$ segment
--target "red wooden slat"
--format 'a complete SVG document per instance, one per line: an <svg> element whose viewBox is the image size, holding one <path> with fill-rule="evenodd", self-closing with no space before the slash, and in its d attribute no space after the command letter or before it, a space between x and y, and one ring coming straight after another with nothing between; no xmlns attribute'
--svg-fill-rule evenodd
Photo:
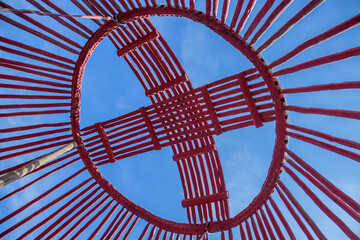
<svg viewBox="0 0 360 240"><path fill-rule="evenodd" d="M309 231L308 229L299 216L294 209L290 203L286 198L283 193L282 193L278 187L277 185L276 187L277 193L278 193L281 199L282 200L286 207L289 211L300 227L305 234L308 239L314 239L312 235Z"/></svg>
<svg viewBox="0 0 360 240"><path fill-rule="evenodd" d="M310 173L319 181L335 194L344 201L356 211L360 214L360 204L350 197L343 192L322 175L303 160L298 156L290 150L286 149L286 152L301 166L307 171Z"/></svg>
<svg viewBox="0 0 360 240"><path fill-rule="evenodd" d="M330 198L342 208L351 216L357 221L360 223L360 215L355 211L348 206L335 195L321 184L313 177L298 166L290 159L286 158L287 162L295 169L299 172L317 187Z"/></svg>
<svg viewBox="0 0 360 240"><path fill-rule="evenodd" d="M256 16L247 30L244 35L243 40L246 41L250 36L262 19L270 9L274 3L276 1L274 0L267 0Z"/></svg>
<svg viewBox="0 0 360 240"><path fill-rule="evenodd" d="M292 230L282 213L275 202L271 197L269 200L276 213L286 230L291 240L295 240L296 239L294 234Z"/></svg>
<svg viewBox="0 0 360 240"><path fill-rule="evenodd" d="M304 93L318 91L340 90L347 89L356 89L360 88L360 81L353 81L351 82L331 83L328 84L316 85L302 87L283 89L282 88L281 93L287 94L300 93Z"/></svg>
<svg viewBox="0 0 360 240"><path fill-rule="evenodd" d="M268 203L265 203L265 207L266 211L268 214L271 222L276 232L279 239L281 240L285 240L285 238L279 226L279 225L272 212L268 205Z"/></svg>
<svg viewBox="0 0 360 240"><path fill-rule="evenodd" d="M279 70L274 73L275 76L279 76L296 72L310 68L334 62L339 61L356 56L360 55L360 47L356 47L326 56L314 59L294 66Z"/></svg>
<svg viewBox="0 0 360 240"><path fill-rule="evenodd" d="M273 11L269 16L264 23L254 35L250 42L250 45L254 45L258 40L266 31L273 23L286 9L293 1L294 0L282 0L282 1Z"/></svg>
<svg viewBox="0 0 360 240"><path fill-rule="evenodd" d="M348 226L347 224L346 224L323 203L306 185L294 174L294 172L285 166L284 167L285 170L291 177L304 191L314 202L337 226L351 239L360 239Z"/></svg>
<svg viewBox="0 0 360 240"><path fill-rule="evenodd" d="M78 199L81 197L85 197L83 196L94 187L95 187L96 183L94 182L82 191L77 194L71 199L70 199L62 206L55 211L49 216L41 221L23 234L18 238L24 238L42 226L43 226L49 221L64 210ZM88 179L72 189L71 192L76 191L82 187L92 179Z"/></svg>
<svg viewBox="0 0 360 240"><path fill-rule="evenodd" d="M89 239L93 239L101 229L107 221L112 215L116 210L119 205L120 204L117 204L112 207L112 208L103 219L101 222L92 233L89 237Z"/></svg>
<svg viewBox="0 0 360 240"><path fill-rule="evenodd" d="M321 239L327 239L319 228L313 220L304 209L301 205L291 193L289 190L281 180L278 180L278 183L280 187L293 204L303 217L309 225L313 230L318 238Z"/></svg>
<svg viewBox="0 0 360 240"><path fill-rule="evenodd" d="M306 6L297 13L287 22L274 34L263 44L257 49L257 53L260 53L266 49L270 46L278 39L288 31L297 23L306 16L319 6L320 4L324 2L324 0L311 0Z"/></svg>
<svg viewBox="0 0 360 240"><path fill-rule="evenodd" d="M291 59L302 52L311 47L316 45L345 31L360 24L360 13L352 18L344 22L313 38L305 42L294 49L282 57L276 60L269 65L270 68L273 68Z"/></svg>
<svg viewBox="0 0 360 240"><path fill-rule="evenodd" d="M245 25L254 7L257 0L249 0L246 8L235 31L236 34L239 34Z"/></svg>
<svg viewBox="0 0 360 240"><path fill-rule="evenodd" d="M287 135L293 137L302 141L307 142L313 144L317 146L336 153L346 157L354 160L358 162L360 162L360 154L355 153L338 147L328 144L323 142L306 136L291 132L287 132Z"/></svg>

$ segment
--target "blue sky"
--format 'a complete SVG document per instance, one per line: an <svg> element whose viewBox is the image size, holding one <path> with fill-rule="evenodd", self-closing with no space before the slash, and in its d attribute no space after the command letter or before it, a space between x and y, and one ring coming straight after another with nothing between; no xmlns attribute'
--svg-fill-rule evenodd
<svg viewBox="0 0 360 240"><path fill-rule="evenodd" d="M166 148L159 151L150 152L119 161L115 164L107 165L99 168L106 178L131 200L161 217L180 222L187 222L186 211L181 206L183 193L177 168L172 159L172 149ZM95 51L86 68L83 85L81 126L86 126L118 116L150 104L140 84L124 60L117 57L114 48L109 40L105 39ZM186 19L163 17L155 17L150 19L178 57L195 88L252 67L249 61L225 41L204 26ZM250 127L226 133L215 138L224 171L227 188L230 194L231 217L235 215L250 203L259 191L265 178L271 159L275 136L274 131L274 123L267 123L261 128ZM342 1L328 0L298 24L261 55L269 64L303 42L359 13L360 4L358 0L348 0ZM354 161L303 142L292 139L288 147L356 200L360 202L360 191L359 164ZM279 77L280 82L283 88L347 81L359 81L360 71L360 58L356 57L339 62ZM360 97L359 90L344 90L338 91L288 95L287 100L288 104L300 106L313 107L335 108L360 111ZM290 123L324 132L336 136L360 142L360 122L355 120L302 114L290 113ZM280 69L323 56L359 46L360 28L358 26L308 50L277 68ZM343 237L342 231L333 224L328 222L326 217L287 175L283 173L282 180L291 190L294 195L301 197L301 203L314 219L318 219L318 226L333 239L339 239ZM294 1L255 46L259 46L287 20L297 11L304 6L304 1ZM0 119L2 126L16 126L22 121L42 122L55 120L47 117L35 117L24 119ZM360 234L360 227L329 200L325 200L337 214L344 217L355 233ZM23 200L30 199L35 193L33 189L7 203L10 210L20 205ZM9 38L19 39L7 24L1 23L0 34ZM29 179L18 181L5 191L18 187ZM32 8L17 0L14 4L20 8ZM29 37L26 42L38 45L37 39ZM52 50L53 46L41 43L42 48ZM204 5L204 1L198 1L196 7L201 9ZM246 29L255 15L251 15L244 29ZM7 57L6 53L0 52L0 57ZM297 229L300 239L304 238L301 232ZM312 188L320 196L324 196L318 190ZM231 2L231 14L235 2ZM260 4L256 4L255 11L260 8ZM213 235L211 239L217 239L218 235ZM79 10L75 10L71 13L78 14ZM35 17L41 21L45 17ZM296 225L295 221L290 221L291 225ZM57 24L49 22L50 27Z"/></svg>

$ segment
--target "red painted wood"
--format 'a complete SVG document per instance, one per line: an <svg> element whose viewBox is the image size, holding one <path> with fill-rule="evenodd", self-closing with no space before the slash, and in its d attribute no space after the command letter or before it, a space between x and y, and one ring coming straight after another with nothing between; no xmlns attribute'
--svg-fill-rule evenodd
<svg viewBox="0 0 360 240"><path fill-rule="evenodd" d="M350 82L332 83L327 84L317 85L307 86L303 87L291 88L281 90L282 93L287 94L300 93L304 93L318 91L338 90L349 89L356 89L360 88L360 81L354 81Z"/></svg>
<svg viewBox="0 0 360 240"><path fill-rule="evenodd" d="M286 9L293 1L294 0L282 0L280 4L275 8L263 24L259 29L254 35L250 42L250 45L254 45L258 40L267 30L274 22Z"/></svg>
<svg viewBox="0 0 360 240"><path fill-rule="evenodd" d="M356 211L360 214L360 204L346 194L338 188L322 175L303 160L301 158L291 151L287 149L286 152L302 167L308 172L312 175L325 186L350 206Z"/></svg>
<svg viewBox="0 0 360 240"><path fill-rule="evenodd" d="M347 224L346 224L323 203L306 185L294 174L294 172L285 166L284 167L285 170L304 191L314 202L337 226L351 239L360 239L348 226Z"/></svg>
<svg viewBox="0 0 360 240"><path fill-rule="evenodd" d="M241 239L246 239L244 230L242 224L239 224L240 235Z"/></svg>
<svg viewBox="0 0 360 240"><path fill-rule="evenodd" d="M7 59L1 58L0 57L0 62L1 66L5 67L24 72L30 73L35 75L44 76L51 79L52 80L58 80L67 82L71 82L71 79L69 79L65 77L59 76L60 75L70 76L71 76L72 72L57 69L39 66L40 65L30 64L26 63ZM59 74L59 75L56 75L47 73L48 72ZM36 69L38 70L33 70Z"/></svg>
<svg viewBox="0 0 360 240"><path fill-rule="evenodd" d="M202 97L203 97L206 104L206 107L209 114L211 118L212 123L215 130L215 133L218 135L222 134L221 126L217 115L212 101L211 97L209 93L205 87L204 87L202 88L201 89Z"/></svg>
<svg viewBox="0 0 360 240"><path fill-rule="evenodd" d="M159 35L156 31L150 33L145 36L135 40L121 49L117 51L118 56L121 57L122 57L135 49L140 47L145 44L156 39Z"/></svg>
<svg viewBox="0 0 360 240"><path fill-rule="evenodd" d="M186 76L180 76L171 81L164 84L160 85L159 86L145 91L145 95L148 96L162 92L166 90L174 87L183 83L188 80Z"/></svg>
<svg viewBox="0 0 360 240"><path fill-rule="evenodd" d="M199 155L213 151L217 150L215 145L208 145L203 147L194 149L189 151L180 153L173 156L173 160L176 161L190 157Z"/></svg>
<svg viewBox="0 0 360 240"><path fill-rule="evenodd" d="M360 223L360 215L350 207L348 206L339 198L329 190L325 187L313 177L308 173L295 164L291 159L287 159L287 161L290 165L304 176L317 187L331 199L336 203L342 208L351 216L357 221Z"/></svg>
<svg viewBox="0 0 360 240"><path fill-rule="evenodd" d="M281 199L285 205L286 207L289 211L300 227L305 234L308 239L314 239L312 235L309 231L309 230L296 212L288 200L278 187L276 186L277 193L278 193Z"/></svg>
<svg viewBox="0 0 360 240"><path fill-rule="evenodd" d="M306 16L320 5L325 0L311 0L308 4L297 13L287 22L274 34L264 43L257 49L257 53L260 53L266 49L270 46L278 39L288 31L298 22Z"/></svg>
<svg viewBox="0 0 360 240"><path fill-rule="evenodd" d="M43 231L36 237L36 239L40 239L47 235L50 232L57 226L59 226L61 222L75 211L81 207L87 201L97 192L102 188L98 187L97 188L93 190L90 194L86 196L82 199L76 204L62 215L54 222ZM62 230L65 227L63 226L54 231L50 236L57 233L57 232Z"/></svg>
<svg viewBox="0 0 360 240"><path fill-rule="evenodd" d="M68 58L46 51L42 49L36 48L32 46L10 39L0 36L0 42L2 42L18 47L22 48L29 51L49 57L48 62L50 59L54 59L62 61L72 65L75 65L75 62L72 60ZM73 67L66 65L57 65L66 68L64 69L68 69L72 70L74 68ZM54 61L51 62L59 64L58 63ZM40 59L44 59L42 58L37 58Z"/></svg>
<svg viewBox="0 0 360 240"><path fill-rule="evenodd" d="M235 32L236 34L240 34L240 33L248 19L254 7L257 0L249 0L245 10L236 29Z"/></svg>
<svg viewBox="0 0 360 240"><path fill-rule="evenodd" d="M249 240L250 240L254 239L252 238L252 234L251 231L250 226L247 220L245 220L246 229L247 235Z"/></svg>
<svg viewBox="0 0 360 240"><path fill-rule="evenodd" d="M254 19L251 23L249 27L245 33L243 38L245 42L248 39L260 22L266 14L270 9L274 3L276 1L274 0L267 0L263 6L257 14Z"/></svg>
<svg viewBox="0 0 360 240"><path fill-rule="evenodd" d="M224 23L227 18L229 10L230 2L230 0L224 0L222 8L221 19L221 23Z"/></svg>
<svg viewBox="0 0 360 240"><path fill-rule="evenodd" d="M251 114L252 119L253 119L255 127L259 128L259 127L263 126L262 120L252 95L245 79L245 76L239 76L238 81L242 91L249 110Z"/></svg>
<svg viewBox="0 0 360 240"><path fill-rule="evenodd" d="M265 206L266 212L267 212L270 219L271 223L274 228L278 238L281 240L285 240L285 238L280 228L278 223L273 214L269 206L268 207L268 203L266 203ZM261 212L263 212L262 210Z"/></svg>
<svg viewBox="0 0 360 240"><path fill-rule="evenodd" d="M186 199L182 201L182 205L183 207L187 207L197 205L204 204L206 203L219 201L230 198L228 192L219 192L221 193L216 193L208 195L201 197L189 199Z"/></svg>
<svg viewBox="0 0 360 240"><path fill-rule="evenodd" d="M101 222L92 233L89 237L91 239L93 239L98 233L104 225L116 210L119 205L120 204L115 204L112 208L106 215Z"/></svg>
<svg viewBox="0 0 360 240"><path fill-rule="evenodd" d="M83 24L78 21L74 18L72 17L67 17L68 20L72 22L76 25L82 29L87 33L90 35L94 34L93 33L90 29ZM49 0L42 0L43 2L58 12L58 13L67 15L69 14L55 4L53 3Z"/></svg>
<svg viewBox="0 0 360 240"><path fill-rule="evenodd" d="M255 237L255 239L260 239L260 237L257 225L256 225L253 215L250 217L252 229L254 233ZM267 237L267 235L264 236Z"/></svg>
<svg viewBox="0 0 360 240"><path fill-rule="evenodd" d="M264 224L257 210L254 215L255 215L258 225L259 229L260 229L261 235L263 239L268 240L268 238L269 240L268 235L265 229Z"/></svg>
<svg viewBox="0 0 360 240"><path fill-rule="evenodd" d="M81 49L81 47L79 44L72 40L62 35L58 32L48 27L33 19L25 14L21 13L15 13L16 15L39 28L52 35L55 36L60 39L77 48ZM14 9L9 5L1 2L0 5L1 6L4 8ZM37 31L32 31L30 29L32 28L25 27L22 29L29 29L30 31L30 32L34 33ZM71 51L74 53L79 53L75 50ZM64 46L63 44L59 44L58 46ZM42 35L43 34L38 34L38 36ZM19 26L21 25L16 25Z"/></svg>
<svg viewBox="0 0 360 240"><path fill-rule="evenodd" d="M123 238L125 240L126 240L131 233L137 223L139 219L139 217L136 217L134 221L133 221L131 225L128 229L126 233Z"/></svg>
<svg viewBox="0 0 360 240"><path fill-rule="evenodd" d="M115 225L116 228L117 227L119 226L116 226L116 223L119 219L125 210L125 209L123 206L120 211L119 211L106 229L102 236L101 235L101 239L106 239L109 234Z"/></svg>
<svg viewBox="0 0 360 240"><path fill-rule="evenodd" d="M342 155L346 157L354 160L358 162L360 162L360 155L356 153L337 147L323 142L312 138L301 135L296 133L288 132L288 134L289 136L314 145L325 149L336 153Z"/></svg>
<svg viewBox="0 0 360 240"><path fill-rule="evenodd" d="M330 63L343 60L349 58L360 55L360 47L356 47L354 48L348 49L341 52L339 52L325 56L318 58L302 63L298 64L294 66L279 70L274 73L275 76L279 76L293 73L318 66L319 66Z"/></svg>
<svg viewBox="0 0 360 240"><path fill-rule="evenodd" d="M110 200L107 204L102 207L94 216L90 219L73 235L71 239L78 239L78 236L84 232L96 219L108 209L109 209L112 204L114 201L115 200ZM106 197L109 198L109 196Z"/></svg>
<svg viewBox="0 0 360 240"><path fill-rule="evenodd" d="M107 196L101 200L94 206L90 209L74 224L60 237L63 239L67 238L84 220L89 217L89 215L96 211L102 204L104 204L106 200L108 200L110 196ZM98 198L94 198L94 200L89 203L92 203L88 205L89 207L95 204L95 202L101 198L102 195L98 195L101 196ZM75 216L74 215L74 220L80 216L80 211L75 218ZM70 238L72 239L76 239L76 234L75 234ZM70 223L65 222L64 225L69 226L70 226Z"/></svg>
<svg viewBox="0 0 360 240"><path fill-rule="evenodd" d="M338 109L329 109L317 108L307 107L293 106L289 105L284 108L287 110L301 113L312 114L317 114L331 116L347 118L360 120L360 112L358 111L354 111Z"/></svg>
<svg viewBox="0 0 360 240"><path fill-rule="evenodd" d="M217 182L220 183L223 181L219 179L218 180L217 178ZM160 97L160 96L159 95L159 97ZM187 134L187 133L186 132L186 134ZM81 146L80 147L81 149ZM197 180L196 179L196 181L197 181ZM215 226L215 225L214 224L214 226Z"/></svg>
<svg viewBox="0 0 360 240"><path fill-rule="evenodd" d="M292 203L303 217L305 220L307 222L314 232L319 239L327 239L317 225L304 209L301 205L291 193L287 187L283 184L281 180L279 180L278 183L280 187Z"/></svg>
<svg viewBox="0 0 360 240"><path fill-rule="evenodd" d="M274 240L276 239L272 229L268 220L265 214L265 213L261 207L259 210L260 211L261 217L265 225L267 232L269 235L270 239Z"/></svg>
<svg viewBox="0 0 360 240"><path fill-rule="evenodd" d="M282 213L275 202L271 197L269 200L275 212L279 218L287 232L291 240L295 240L296 239L294 234L292 230Z"/></svg>
<svg viewBox="0 0 360 240"><path fill-rule="evenodd" d="M102 123L98 123L94 125L100 137L101 141L102 142L106 152L109 158L110 162L115 162L118 160L115 157L112 149L107 136L101 124Z"/></svg>
<svg viewBox="0 0 360 240"><path fill-rule="evenodd" d="M82 197L84 197L85 194L93 188L95 187L96 183L94 182L86 188L77 194L67 201L64 205L60 207L50 215L28 230L22 235L21 234L20 239L23 238L24 238L36 230L43 226L49 221L59 214L68 207L72 205L75 201ZM88 179L75 187L70 191L73 192L74 192L86 185L91 179Z"/></svg>
<svg viewBox="0 0 360 240"><path fill-rule="evenodd" d="M78 34L86 39L88 39L91 37L88 35L80 29L63 20L64 19L55 16L51 16L51 14L49 17L53 18L53 19L61 24L67 28ZM29 4L30 3L41 11L44 12L51 12L51 11L47 9L40 4L34 0L28 0ZM69 15L68 13L67 15Z"/></svg>
<svg viewBox="0 0 360 240"><path fill-rule="evenodd" d="M294 49L282 57L276 60L269 65L270 68L273 68L291 59L302 52L309 48L329 39L343 32L347 31L347 30L360 24L360 14L358 14L350 19L334 27L323 33L322 33L315 37L305 42Z"/></svg>

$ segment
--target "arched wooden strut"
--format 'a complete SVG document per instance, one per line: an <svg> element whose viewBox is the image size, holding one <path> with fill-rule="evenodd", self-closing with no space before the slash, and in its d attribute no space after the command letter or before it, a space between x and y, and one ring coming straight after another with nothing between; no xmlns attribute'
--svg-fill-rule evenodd
<svg viewBox="0 0 360 240"><path fill-rule="evenodd" d="M352 169L359 169L360 154L359 131L360 110L358 104L352 105L349 100L358 98L360 83L355 70L359 60L360 48L352 36L359 35L360 16L354 6L344 6L355 13L334 24L319 22L316 17L326 11L327 4L320 0L299 1L285 0L237 0L232 6L229 1L206 0L204 4L193 1L87 0L56 3L47 0L28 0L23 3L0 1L2 26L7 30L1 32L0 80L1 116L0 142L1 146L0 193L0 239L205 239L262 239L332 238L336 229L336 238L359 239L360 205L358 196L346 187L346 176L339 173ZM125 197L104 178L97 167L106 164L121 164L127 157L171 146L173 153L173 163L177 165L185 198L180 204L187 210L188 223L173 222L155 215ZM126 61L141 84L151 104L120 116L80 128L81 85L86 64L95 48L106 36L114 45L114 54ZM243 54L255 66L250 69L239 69L232 75L197 88L192 87L191 80L161 34L149 20L150 16L172 16L183 17L205 25ZM247 127L260 128L269 122L274 122L276 137L272 159L266 179L259 193L248 206L239 213L230 216L229 201L233 194L227 190L219 156L213 136ZM300 30L307 18L313 18L314 27L324 24L317 34L290 44L294 50L276 46L278 40L287 41L286 36ZM315 100L320 93L341 94L336 108L329 100L324 106ZM334 37L348 39L351 43L341 48L328 47L326 40ZM303 70L320 79L311 83L296 77ZM326 63L337 79L333 80L318 67ZM325 54L310 51L317 45L326 49ZM311 59L301 58L303 51L312 52ZM344 62L355 72L342 72ZM311 95L311 104L303 97L306 93ZM58 182L46 182L51 176L55 176ZM38 11L36 16L22 9ZM70 14L92 16L85 19ZM329 169L330 164L335 165L336 173ZM360 182L354 178L351 183L356 186ZM267 64L261 55L262 53L271 64Z"/></svg>

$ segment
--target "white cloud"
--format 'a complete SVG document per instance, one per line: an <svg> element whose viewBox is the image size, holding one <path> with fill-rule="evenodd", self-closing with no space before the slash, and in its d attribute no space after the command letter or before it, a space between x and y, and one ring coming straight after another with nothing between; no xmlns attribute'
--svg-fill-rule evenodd
<svg viewBox="0 0 360 240"><path fill-rule="evenodd" d="M244 147L241 149L233 153L229 161L223 161L224 166L224 170L228 168L226 175L227 179L226 183L230 196L229 202L230 206L231 214L235 215L245 208L259 192L263 181L266 174L266 168L259 164L259 160L257 155L253 154Z"/></svg>
<svg viewBox="0 0 360 240"><path fill-rule="evenodd" d="M217 59L212 50L210 44L211 38L209 38L209 30L204 27L200 27L194 24L188 24L182 33L181 52L181 60L187 73L190 77L195 86L200 86L209 81L209 79L214 79L213 75L214 76L218 75L220 70L220 66Z"/></svg>

